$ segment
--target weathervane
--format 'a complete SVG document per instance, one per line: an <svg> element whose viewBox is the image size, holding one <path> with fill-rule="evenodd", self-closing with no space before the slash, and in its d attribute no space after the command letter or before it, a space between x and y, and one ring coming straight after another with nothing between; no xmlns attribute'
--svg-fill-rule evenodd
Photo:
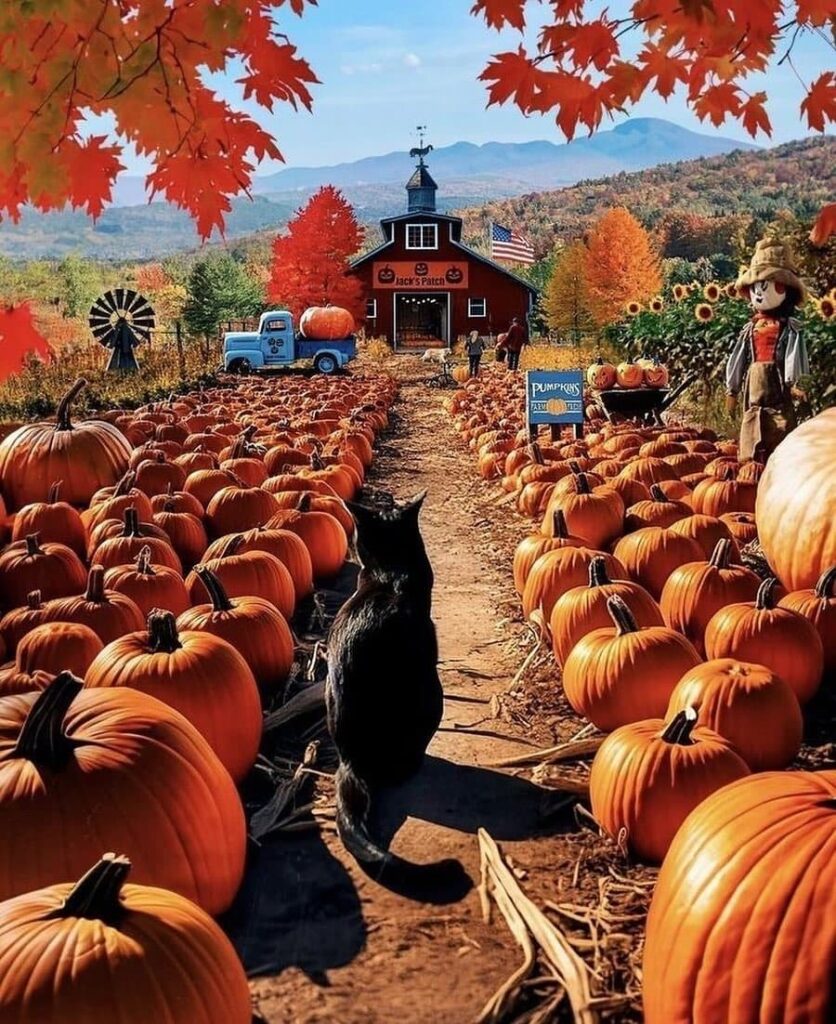
<svg viewBox="0 0 836 1024"><path fill-rule="evenodd" d="M427 130L427 126L417 126L417 131L419 135L419 147L412 148L409 154L411 158L419 157L419 166L424 167L424 157L434 150L431 144L424 146L424 134Z"/></svg>

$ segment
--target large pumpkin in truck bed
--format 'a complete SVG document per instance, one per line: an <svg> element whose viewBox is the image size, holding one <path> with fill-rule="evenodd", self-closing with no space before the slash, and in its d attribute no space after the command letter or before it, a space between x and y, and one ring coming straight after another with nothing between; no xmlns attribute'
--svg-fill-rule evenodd
<svg viewBox="0 0 836 1024"><path fill-rule="evenodd" d="M300 320L300 333L306 338L313 340L335 340L345 338L354 333L355 327L354 319L351 313L342 307L329 305L322 307L311 307L305 310Z"/></svg>

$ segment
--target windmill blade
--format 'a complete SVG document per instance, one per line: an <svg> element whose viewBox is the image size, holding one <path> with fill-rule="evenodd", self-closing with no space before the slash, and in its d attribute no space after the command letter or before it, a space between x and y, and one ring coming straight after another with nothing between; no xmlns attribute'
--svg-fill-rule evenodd
<svg viewBox="0 0 836 1024"><path fill-rule="evenodd" d="M126 308L124 303L125 289L120 287L115 289L113 293L114 303L115 301L114 309L118 311L124 310Z"/></svg>

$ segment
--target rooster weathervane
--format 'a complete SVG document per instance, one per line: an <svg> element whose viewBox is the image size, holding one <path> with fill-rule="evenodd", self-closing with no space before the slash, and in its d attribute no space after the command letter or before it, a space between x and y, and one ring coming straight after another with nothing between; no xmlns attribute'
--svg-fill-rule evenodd
<svg viewBox="0 0 836 1024"><path fill-rule="evenodd" d="M431 144L424 146L424 134L427 130L427 126L417 126L417 130L419 137L419 146L411 149L409 154L411 158L419 157L419 166L424 166L424 157L434 150Z"/></svg>

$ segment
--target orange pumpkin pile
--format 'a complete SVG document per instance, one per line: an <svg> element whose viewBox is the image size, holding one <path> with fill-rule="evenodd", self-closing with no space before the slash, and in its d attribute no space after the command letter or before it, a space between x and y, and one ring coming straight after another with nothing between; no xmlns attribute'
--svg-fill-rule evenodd
<svg viewBox="0 0 836 1024"><path fill-rule="evenodd" d="M477 460L479 474L513 496L516 510L536 527L516 549L512 573L524 612L550 641L565 694L574 711L608 734L594 758L589 779L592 810L603 831L641 860L663 864L648 920L643 970L646 1020L651 1024L685 1024L689 1021L832 1020L836 905L836 772L786 772L802 746L802 710L836 666L836 410L827 411L788 436L765 467L737 459L737 446L708 430L606 423L588 406L586 436L531 442L522 419L523 382L491 371L466 383L447 404L457 430ZM642 367L599 362L588 368L587 383L596 389L642 386ZM741 562L741 549L760 533L776 578L763 580ZM659 372L645 385L665 386Z"/></svg>
<svg viewBox="0 0 836 1024"><path fill-rule="evenodd" d="M98 419L74 423L72 406L84 383L71 388L52 423L24 425L0 442L0 901L0 911L0 1017L81 1020L91 1008L113 1020L249 1021L249 998L242 967L210 917L228 909L243 877L246 836L242 803L236 787L256 762L262 731L262 706L280 693L294 662L294 639L289 623L298 602L342 569L355 524L346 504L362 487L377 433L386 425L397 385L388 377L291 378L245 381L130 410L105 411ZM138 885L122 888L129 864Z"/></svg>

